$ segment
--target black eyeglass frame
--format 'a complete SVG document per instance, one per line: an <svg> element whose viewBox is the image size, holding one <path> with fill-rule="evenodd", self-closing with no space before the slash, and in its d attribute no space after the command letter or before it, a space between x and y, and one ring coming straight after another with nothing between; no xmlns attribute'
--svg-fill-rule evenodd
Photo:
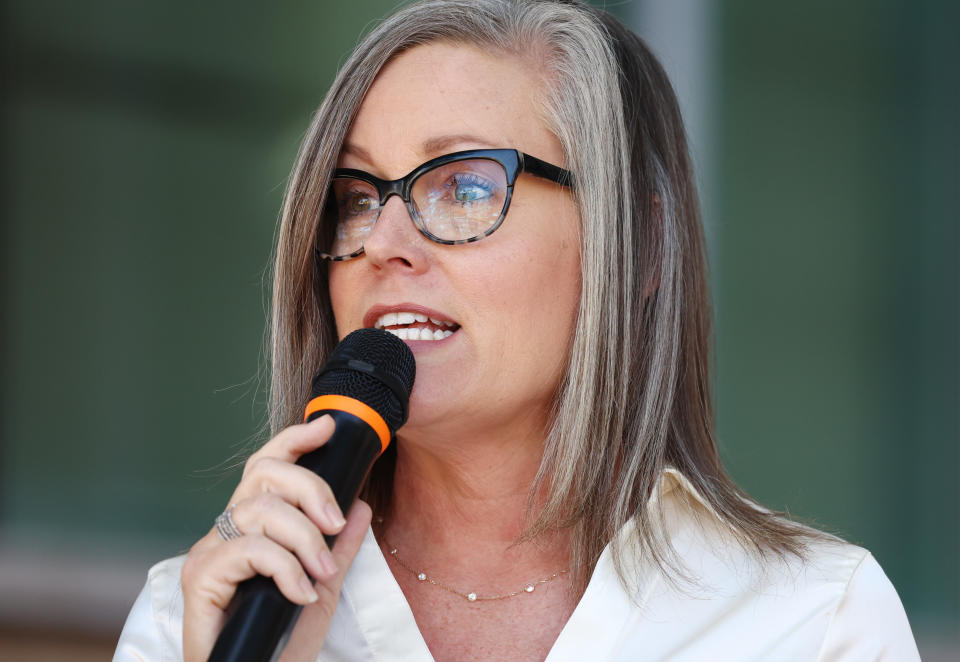
<svg viewBox="0 0 960 662"><path fill-rule="evenodd" d="M476 149L456 152L440 156L425 162L400 179L384 180L362 170L337 168L331 180L347 178L361 180L374 186L379 196L377 217L389 198L396 195L403 201L415 226L421 234L433 242L445 245L454 245L472 243L490 235L500 227L509 208L515 182L522 171L569 188L573 186L572 173L558 166L514 149ZM460 160L486 159L499 163L505 170L507 181L504 205L496 222L481 234L465 239L450 240L437 237L427 229L410 197L413 184L422 173ZM319 258L330 261L346 261L365 253L362 246L357 250L345 256L333 256L316 248Z"/></svg>

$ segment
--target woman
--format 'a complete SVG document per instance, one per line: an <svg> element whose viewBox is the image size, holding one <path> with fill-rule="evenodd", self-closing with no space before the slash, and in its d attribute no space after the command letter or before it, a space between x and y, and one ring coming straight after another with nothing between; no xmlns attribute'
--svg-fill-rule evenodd
<svg viewBox="0 0 960 662"><path fill-rule="evenodd" d="M681 119L666 75L638 38L601 10L563 0L429 0L399 11L365 38L341 71L307 134L288 189L277 250L273 300L272 423L276 436L253 455L221 521L184 557L156 565L122 635L117 657L206 659L237 584L257 573L271 576L289 600L306 605L284 654L290 660L711 659L918 659L911 633L896 593L868 552L790 522L756 505L734 486L721 468L714 439L708 372L709 316L701 229ZM298 426L312 374L340 337L376 325L406 338L418 361L409 421L398 433L395 449L376 464L362 500L343 517L322 480L292 464L333 432L329 418ZM376 190L402 177L408 200ZM321 535L340 533L331 554Z"/></svg>

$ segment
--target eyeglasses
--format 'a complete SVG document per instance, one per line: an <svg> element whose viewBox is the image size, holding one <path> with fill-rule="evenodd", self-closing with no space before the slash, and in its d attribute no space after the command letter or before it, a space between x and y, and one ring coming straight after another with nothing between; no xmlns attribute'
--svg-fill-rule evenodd
<svg viewBox="0 0 960 662"><path fill-rule="evenodd" d="M387 200L396 194L403 200L414 224L422 235L434 242L447 245L475 242L491 234L501 225L509 207L515 181L520 172L525 172L568 187L573 186L570 172L540 159L512 149L483 149L457 152L431 159L400 179L387 181L357 169L335 169L327 199L317 252L321 258L333 261L347 260L362 255L364 241L371 232Z"/></svg>

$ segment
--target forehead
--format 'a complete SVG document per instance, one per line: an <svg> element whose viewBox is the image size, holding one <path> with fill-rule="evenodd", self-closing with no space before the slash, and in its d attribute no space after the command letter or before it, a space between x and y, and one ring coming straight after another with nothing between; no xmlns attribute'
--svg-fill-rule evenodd
<svg viewBox="0 0 960 662"><path fill-rule="evenodd" d="M488 53L470 45L441 42L418 46L395 57L381 70L367 94L345 141L342 163L385 170L380 174L390 177L401 176L423 161L443 153L476 147L511 147L555 162L562 161L561 146L542 118L539 104L543 83L535 68L508 55Z"/></svg>

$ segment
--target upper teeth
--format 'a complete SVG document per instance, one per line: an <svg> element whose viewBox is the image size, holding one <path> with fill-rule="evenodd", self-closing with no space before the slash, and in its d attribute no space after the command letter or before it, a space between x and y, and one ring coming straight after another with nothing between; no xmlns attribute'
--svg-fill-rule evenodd
<svg viewBox="0 0 960 662"><path fill-rule="evenodd" d="M451 336L454 331L448 327L456 326L454 322L429 317L421 313L407 312L392 312L381 315L374 324L375 328L384 329L404 340L438 340ZM425 324L428 320L436 326L445 328L434 329L423 327L413 327L392 329L388 327L418 323Z"/></svg>
<svg viewBox="0 0 960 662"><path fill-rule="evenodd" d="M409 328L386 329L386 332L393 334L402 340L440 340L452 335L453 331L448 329L444 330L439 329L434 330L424 327L411 327Z"/></svg>

